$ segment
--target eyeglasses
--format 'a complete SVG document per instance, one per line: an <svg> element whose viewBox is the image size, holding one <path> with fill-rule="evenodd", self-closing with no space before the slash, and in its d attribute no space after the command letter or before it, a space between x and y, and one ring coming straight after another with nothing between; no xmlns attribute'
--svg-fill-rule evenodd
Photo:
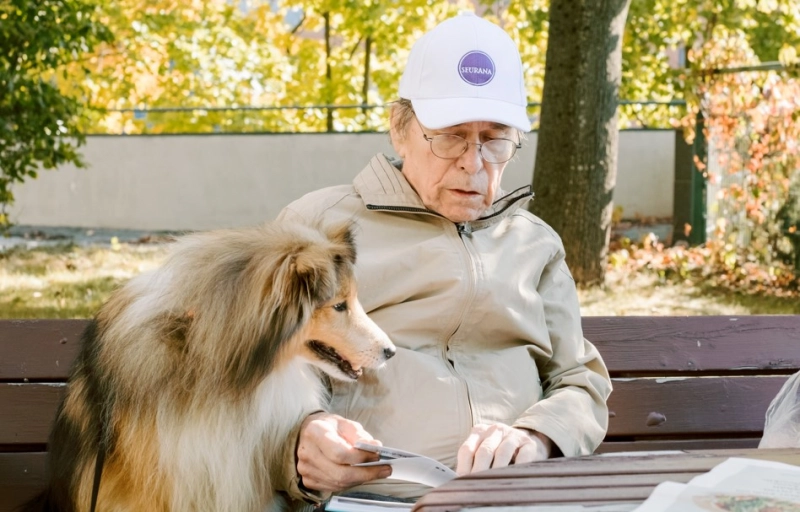
<svg viewBox="0 0 800 512"><path fill-rule="evenodd" d="M513 157L517 149L522 148L521 143L515 142L511 140L503 138L492 139L482 143L473 143L460 136L452 134L441 134L430 137L423 132L424 139L430 143L431 151L436 156L443 159L455 159L465 153L470 145L477 145L482 159L489 163L493 163L498 164L507 162ZM420 123L421 131L423 129Z"/></svg>

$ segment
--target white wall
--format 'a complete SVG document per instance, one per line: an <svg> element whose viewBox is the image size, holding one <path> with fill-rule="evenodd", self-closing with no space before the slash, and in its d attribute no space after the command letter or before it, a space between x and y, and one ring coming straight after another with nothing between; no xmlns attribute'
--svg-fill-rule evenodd
<svg viewBox="0 0 800 512"><path fill-rule="evenodd" d="M84 227L153 230L196 230L255 224L275 217L282 207L303 194L320 187L351 182L375 152L393 153L386 134L244 134L220 135L110 136L90 136L81 150L89 168L80 170L68 165L55 171L42 171L37 179L14 187L16 202L11 211L11 222L23 225ZM620 133L620 153L615 202L623 206L625 215L671 216L674 172L674 133L670 131L625 131ZM531 182L537 135L531 132L522 149L506 169L503 186L512 189Z"/></svg>

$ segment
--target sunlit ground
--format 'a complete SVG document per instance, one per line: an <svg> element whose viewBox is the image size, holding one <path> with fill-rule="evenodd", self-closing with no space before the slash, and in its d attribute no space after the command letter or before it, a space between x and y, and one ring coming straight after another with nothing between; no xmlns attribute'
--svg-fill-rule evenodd
<svg viewBox="0 0 800 512"><path fill-rule="evenodd" d="M86 318L91 316L114 289L135 275L159 265L167 251L168 244L133 244L121 243L110 247L65 245L48 248L33 249L15 248L0 252L0 318ZM759 296L747 296L720 289L712 289L689 283L660 282L653 274L642 273L627 275L613 270L608 273L606 286L579 291L583 316L610 315L691 315L800 314L800 300Z"/></svg>
<svg viewBox="0 0 800 512"><path fill-rule="evenodd" d="M651 316L686 315L736 315L759 314L800 314L800 302L795 298L786 298L758 295L746 295L719 288L715 288L695 284L689 281L681 282L661 282L654 274L642 273L634 275L626 275L611 271L607 276L607 285L579 291L582 315L589 316L615 315L620 316L646 315Z"/></svg>

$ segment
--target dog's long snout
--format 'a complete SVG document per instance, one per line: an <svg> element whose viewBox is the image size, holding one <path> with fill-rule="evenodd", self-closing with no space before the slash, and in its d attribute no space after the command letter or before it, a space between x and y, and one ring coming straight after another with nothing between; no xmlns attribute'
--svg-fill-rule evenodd
<svg viewBox="0 0 800 512"><path fill-rule="evenodd" d="M392 358L396 353L396 348L393 346L389 347L383 349L384 357L387 360Z"/></svg>

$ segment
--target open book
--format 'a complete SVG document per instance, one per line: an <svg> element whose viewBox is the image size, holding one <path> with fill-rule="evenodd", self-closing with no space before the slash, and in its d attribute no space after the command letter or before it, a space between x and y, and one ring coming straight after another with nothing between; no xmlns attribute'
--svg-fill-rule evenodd
<svg viewBox="0 0 800 512"><path fill-rule="evenodd" d="M378 454L380 458L378 461L355 464L360 466L391 465L393 474L388 478L418 483L432 487L437 487L456 477L456 473L445 465L431 458L394 448L379 446L358 442L356 448ZM396 502L357 498L345 496L333 496L324 509L329 512L405 512L411 510L413 503Z"/></svg>

